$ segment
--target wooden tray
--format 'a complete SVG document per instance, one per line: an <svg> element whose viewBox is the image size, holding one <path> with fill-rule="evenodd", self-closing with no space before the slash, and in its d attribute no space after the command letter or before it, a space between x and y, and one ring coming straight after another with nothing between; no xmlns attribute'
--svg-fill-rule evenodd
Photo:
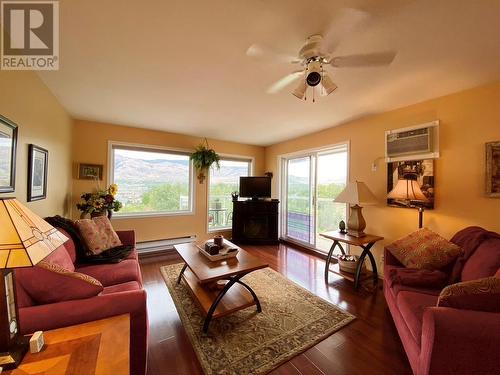
<svg viewBox="0 0 500 375"><path fill-rule="evenodd" d="M232 258L236 257L239 251L233 244L229 244L225 243L226 248L222 250L217 255L212 255L205 251L206 250L197 244L196 245L200 252L202 254L206 257L211 261L215 261ZM235 249L233 248L237 249L230 252L223 252L229 249Z"/></svg>

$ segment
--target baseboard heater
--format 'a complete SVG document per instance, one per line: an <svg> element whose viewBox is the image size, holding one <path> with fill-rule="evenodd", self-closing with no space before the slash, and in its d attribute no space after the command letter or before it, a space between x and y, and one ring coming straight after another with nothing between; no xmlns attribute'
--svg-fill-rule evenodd
<svg viewBox="0 0 500 375"><path fill-rule="evenodd" d="M195 234L190 236L181 237L157 240L138 242L136 246L139 255L151 255L157 253L165 253L174 250L173 246L179 244L186 243L195 242L197 238Z"/></svg>

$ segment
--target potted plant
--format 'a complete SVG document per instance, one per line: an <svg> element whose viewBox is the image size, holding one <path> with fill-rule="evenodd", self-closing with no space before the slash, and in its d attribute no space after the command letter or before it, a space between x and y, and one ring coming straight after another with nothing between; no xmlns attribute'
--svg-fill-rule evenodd
<svg viewBox="0 0 500 375"><path fill-rule="evenodd" d="M206 177L204 172L210 168L214 162L218 170L220 167L220 158L218 154L212 149L209 146L207 139L204 139L205 143L198 145L194 153L190 154L190 158L193 162L194 167L198 170L198 179L201 184Z"/></svg>
<svg viewBox="0 0 500 375"><path fill-rule="evenodd" d="M110 219L113 211L116 212L122 208L122 203L116 200L115 198L118 188L116 184L112 184L105 190L98 190L92 193L85 193L81 195L82 202L79 203L75 206L82 212L81 216L84 217L87 213L92 217L107 215Z"/></svg>

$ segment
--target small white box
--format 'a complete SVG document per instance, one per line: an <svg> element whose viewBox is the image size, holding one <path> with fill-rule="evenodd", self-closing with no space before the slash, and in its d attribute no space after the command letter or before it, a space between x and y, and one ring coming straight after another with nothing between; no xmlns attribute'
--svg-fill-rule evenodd
<svg viewBox="0 0 500 375"><path fill-rule="evenodd" d="M44 344L43 332L41 331L36 331L32 336L29 341L30 347L30 352L32 353L36 353L40 352L43 348Z"/></svg>

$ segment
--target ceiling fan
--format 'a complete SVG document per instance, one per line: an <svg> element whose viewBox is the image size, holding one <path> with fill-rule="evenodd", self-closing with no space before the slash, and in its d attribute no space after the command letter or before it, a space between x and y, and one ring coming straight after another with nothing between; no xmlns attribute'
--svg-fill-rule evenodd
<svg viewBox="0 0 500 375"><path fill-rule="evenodd" d="M305 43L299 51L297 57L287 54L280 53L261 45L254 44L248 48L247 55L251 57L272 59L277 62L285 62L295 64L299 64L301 68L292 72L271 85L266 91L271 94L275 94L299 79L299 85L292 91L293 95L300 99L306 99L306 94L308 87L313 87L313 101L315 101L314 94L314 88L319 87L321 95L325 96L331 94L337 87L325 67L333 67L337 68L350 67L362 67L390 65L397 54L394 50L374 53L337 56L332 53L343 38L352 31L362 25L370 17L366 12L350 8L342 10L341 14L323 35L317 34L308 37Z"/></svg>

